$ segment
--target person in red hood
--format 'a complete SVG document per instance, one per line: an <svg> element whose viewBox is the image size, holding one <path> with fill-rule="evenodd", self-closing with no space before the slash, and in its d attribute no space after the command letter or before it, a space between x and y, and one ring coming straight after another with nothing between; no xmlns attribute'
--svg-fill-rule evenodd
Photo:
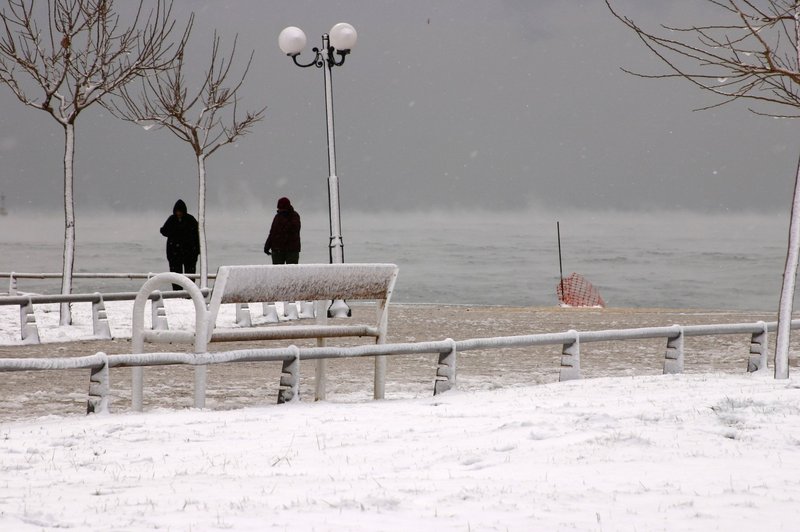
<svg viewBox="0 0 800 532"><path fill-rule="evenodd" d="M185 274L194 274L196 270L196 264L199 253L199 228L197 220L191 215L187 213L186 203L180 199L174 204L173 214L169 217L161 228L160 233L167 238L166 253L170 271ZM173 284L173 290L181 290L181 286Z"/></svg>
<svg viewBox="0 0 800 532"><path fill-rule="evenodd" d="M300 235L301 223L299 214L295 211L288 198L282 196L277 203L277 212L274 218L263 251L268 255L272 255L272 264L298 264L301 247Z"/></svg>

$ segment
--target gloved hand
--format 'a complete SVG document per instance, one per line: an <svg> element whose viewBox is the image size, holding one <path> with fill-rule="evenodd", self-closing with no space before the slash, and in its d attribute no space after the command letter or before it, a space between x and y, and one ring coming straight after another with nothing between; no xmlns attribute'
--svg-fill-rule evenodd
<svg viewBox="0 0 800 532"><path fill-rule="evenodd" d="M268 255L271 255L271 252L269 247L265 244L264 249L264 253Z"/></svg>

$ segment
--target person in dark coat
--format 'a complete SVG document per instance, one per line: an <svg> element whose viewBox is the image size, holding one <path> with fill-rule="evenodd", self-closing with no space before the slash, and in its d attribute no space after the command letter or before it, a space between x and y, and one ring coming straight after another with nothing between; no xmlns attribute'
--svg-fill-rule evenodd
<svg viewBox="0 0 800 532"><path fill-rule="evenodd" d="M196 264L200 249L198 222L193 216L187 213L187 207L183 200L179 199L174 205L173 214L169 216L160 230L161 234L167 238L166 253L170 271L185 274L192 274L196 272ZM179 285L173 284L173 290L182 290Z"/></svg>
<svg viewBox="0 0 800 532"><path fill-rule="evenodd" d="M298 264L301 249L300 236L301 222L299 214L295 211L288 198L283 197L278 200L277 211L272 223L269 234L264 246L264 252L268 255L272 255L272 264Z"/></svg>

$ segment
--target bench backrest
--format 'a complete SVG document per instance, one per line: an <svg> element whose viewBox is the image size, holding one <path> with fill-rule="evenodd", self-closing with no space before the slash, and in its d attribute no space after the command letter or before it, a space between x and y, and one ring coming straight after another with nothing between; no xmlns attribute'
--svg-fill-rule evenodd
<svg viewBox="0 0 800 532"><path fill-rule="evenodd" d="M225 303L242 303L288 301L306 301L347 299L358 300L378 300L388 304L399 269L395 264L378 264L350 263L344 264L251 265L231 266L219 266L209 307L211 326L213 330L220 304Z"/></svg>

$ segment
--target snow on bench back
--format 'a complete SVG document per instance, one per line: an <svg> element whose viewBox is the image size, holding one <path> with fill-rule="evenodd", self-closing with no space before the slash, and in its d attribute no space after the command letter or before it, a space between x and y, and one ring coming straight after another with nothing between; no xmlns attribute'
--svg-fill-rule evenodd
<svg viewBox="0 0 800 532"><path fill-rule="evenodd" d="M237 303L350 299L359 300L389 300L399 268L393 264L343 264L252 265L230 266L220 266L213 289L209 309L212 314L210 324L214 323L221 303Z"/></svg>
<svg viewBox="0 0 800 532"><path fill-rule="evenodd" d="M378 300L389 299L398 268L393 264L350 264L253 265L233 266L219 266L211 300L219 299L220 303L270 302L277 301L308 301L328 299L357 299Z"/></svg>

